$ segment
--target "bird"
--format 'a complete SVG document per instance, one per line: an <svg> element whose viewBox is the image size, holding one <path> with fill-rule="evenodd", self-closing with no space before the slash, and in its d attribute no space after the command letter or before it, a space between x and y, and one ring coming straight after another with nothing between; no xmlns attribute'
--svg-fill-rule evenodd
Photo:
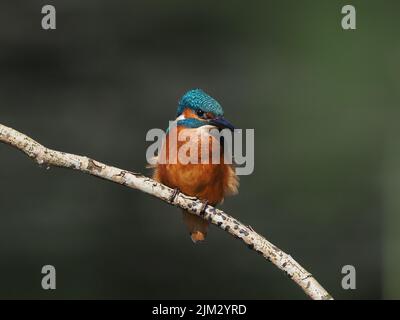
<svg viewBox="0 0 400 320"><path fill-rule="evenodd" d="M179 100L174 125L169 127L163 139L160 150L167 161L155 161L153 179L179 192L198 198L203 202L205 208L208 204L214 206L221 204L226 196L237 194L239 186L239 179L235 172L234 164L224 161L224 152L223 139L215 137L209 130L213 129L234 131L235 127L224 117L224 112L220 103L201 89L188 90ZM204 241L207 235L209 222L182 209L183 213L183 219L192 240L195 243ZM209 143L209 153L205 154L201 144L194 146L189 146L187 155L197 157L198 161L194 163L181 160L178 155L180 149L185 144L199 143L197 142ZM177 135L183 134L191 139L183 141L178 140L175 144L171 142L173 133ZM211 161L211 157L217 151L218 163ZM204 159L210 160L206 164ZM201 141L201 137L206 138ZM158 158L161 158L159 153Z"/></svg>

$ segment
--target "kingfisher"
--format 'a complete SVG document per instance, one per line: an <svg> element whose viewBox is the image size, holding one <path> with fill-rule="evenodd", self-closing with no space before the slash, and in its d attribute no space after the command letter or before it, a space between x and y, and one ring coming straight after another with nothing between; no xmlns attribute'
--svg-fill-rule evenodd
<svg viewBox="0 0 400 320"><path fill-rule="evenodd" d="M192 89L185 93L179 100L174 125L168 128L160 150L166 161L155 160L153 179L172 188L177 192L181 192L187 195L196 197L204 202L204 209L207 204L214 206L223 202L225 196L238 194L239 181L233 164L224 160L224 152L223 139L215 137L210 131L212 129L221 130L225 129L234 130L234 126L224 118L224 111L219 102L200 89ZM183 220L194 243L204 241L208 230L209 222L184 210L183 211ZM190 157L197 157L197 161L181 161L179 151L185 144L186 155ZM176 139L176 143L171 143L173 138L182 135L190 139ZM206 152L202 143L208 144L208 154L202 154ZM220 161L212 161L211 157L215 157L214 152Z"/></svg>

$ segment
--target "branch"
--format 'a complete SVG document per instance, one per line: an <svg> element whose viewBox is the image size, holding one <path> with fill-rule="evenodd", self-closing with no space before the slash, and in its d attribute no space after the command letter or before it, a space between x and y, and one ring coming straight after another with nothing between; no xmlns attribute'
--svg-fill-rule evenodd
<svg viewBox="0 0 400 320"><path fill-rule="evenodd" d="M208 205L204 211L203 202L196 198L185 195L181 193L175 194L174 190L143 175L107 165L86 157L52 150L47 148L25 135L13 129L0 124L0 142L13 146L23 152L40 165L62 167L76 170L144 192L160 199L170 204L183 209L208 221L242 241L251 249L257 252L284 272L291 279L300 286L309 297L316 300L332 300L331 295L317 282L315 278L290 256L275 246L252 229L220 210Z"/></svg>

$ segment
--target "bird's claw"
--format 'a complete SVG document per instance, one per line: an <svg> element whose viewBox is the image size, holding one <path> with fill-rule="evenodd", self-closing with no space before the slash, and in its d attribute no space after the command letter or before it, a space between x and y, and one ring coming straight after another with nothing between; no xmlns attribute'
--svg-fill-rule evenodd
<svg viewBox="0 0 400 320"><path fill-rule="evenodd" d="M180 192L181 191L177 188L175 188L174 187L173 192L170 197L169 200L170 203L173 203L176 197Z"/></svg>
<svg viewBox="0 0 400 320"><path fill-rule="evenodd" d="M253 232L254 232L254 230L251 225L246 226Z"/></svg>
<svg viewBox="0 0 400 320"><path fill-rule="evenodd" d="M208 205L208 201L206 200L201 200L202 206L200 210L200 215L203 215L205 212Z"/></svg>

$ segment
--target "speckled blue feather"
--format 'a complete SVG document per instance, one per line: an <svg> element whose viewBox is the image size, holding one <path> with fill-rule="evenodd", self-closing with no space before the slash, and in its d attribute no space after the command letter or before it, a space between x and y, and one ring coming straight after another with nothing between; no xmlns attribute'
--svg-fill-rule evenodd
<svg viewBox="0 0 400 320"><path fill-rule="evenodd" d="M185 93L180 100L177 110L177 116L181 115L185 108L189 108L195 111L200 110L205 112L209 112L213 113L217 117L223 116L223 110L220 104L213 98L200 89L194 89Z"/></svg>
<svg viewBox="0 0 400 320"><path fill-rule="evenodd" d="M177 126L183 126L187 128L197 128L201 127L205 125L207 125L207 123L203 121L193 118L187 118L189 119L184 119L177 121Z"/></svg>

